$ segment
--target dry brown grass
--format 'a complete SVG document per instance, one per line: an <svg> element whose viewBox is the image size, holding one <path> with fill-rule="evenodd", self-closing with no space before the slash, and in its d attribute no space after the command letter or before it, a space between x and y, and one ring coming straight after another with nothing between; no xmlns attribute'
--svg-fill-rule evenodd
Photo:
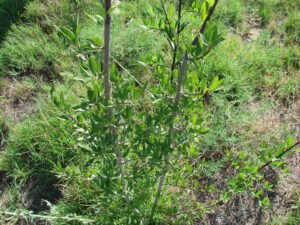
<svg viewBox="0 0 300 225"><path fill-rule="evenodd" d="M0 94L1 94L0 101L0 109L3 113L5 120L19 121L25 117L29 113L34 111L35 100L34 99L36 91L35 88L36 88L30 81L30 80L25 78L20 80L14 79L7 79L1 79Z"/></svg>

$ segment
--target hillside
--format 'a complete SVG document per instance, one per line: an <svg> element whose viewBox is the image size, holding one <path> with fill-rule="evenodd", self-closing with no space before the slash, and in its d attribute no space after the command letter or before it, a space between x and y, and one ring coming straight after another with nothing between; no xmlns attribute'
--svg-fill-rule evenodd
<svg viewBox="0 0 300 225"><path fill-rule="evenodd" d="M113 107L102 98L102 80L98 84L93 77L102 77L103 59L103 7L99 0L0 0L0 220L2 224L210 224L218 225L231 224L280 224L293 225L300 224L300 149L288 148L300 141L300 0L220 0L206 30L217 28L220 41L202 57L191 61L182 91L182 101L177 120L177 106L170 109L165 99L176 99L175 82L169 86L166 75L172 62L172 51L168 47L170 40L156 30L149 29L160 15L155 13L162 1L130 0L113 1L111 29L111 58L112 99L117 106ZM188 51L187 43L191 41L202 20L203 7L195 17L188 17L197 9L195 4L186 3L183 18L187 31L177 44L180 51ZM164 161L166 163L166 181L160 201L156 207L150 206L155 196L156 185ZM123 175L113 169L119 165L118 154L114 155L109 150L119 147L122 156L127 157L124 161L127 185L122 184ZM166 142L171 148L177 149L169 163L165 154L158 149L165 149L164 136L177 138L176 144ZM123 200L123 188L128 188L131 204L127 207L126 192ZM189 101L190 91L203 93ZM112 107L116 116L104 113L106 107ZM180 77L180 65L178 71L171 69L171 76ZM171 7L174 1L164 1L166 7ZM120 140L114 141L114 128ZM175 12L169 11L170 18L176 18ZM206 42L198 48L206 49ZM192 1L201 4L206 1ZM171 123L168 118L175 116ZM173 128L166 130L165 125Z"/></svg>

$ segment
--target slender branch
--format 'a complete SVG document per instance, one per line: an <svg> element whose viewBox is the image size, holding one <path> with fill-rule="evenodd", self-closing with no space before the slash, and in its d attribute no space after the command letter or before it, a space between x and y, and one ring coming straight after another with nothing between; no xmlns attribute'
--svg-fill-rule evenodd
<svg viewBox="0 0 300 225"><path fill-rule="evenodd" d="M167 33L166 35L165 35L168 42L171 48L173 49L173 46L172 41L169 37Z"/></svg>
<svg viewBox="0 0 300 225"><path fill-rule="evenodd" d="M201 29L200 27L199 33L195 38L192 43L192 45L196 45L199 39L199 34L204 34L207 24L211 18L214 12L219 1L220 0L215 0L214 4L213 5L210 9L207 16L202 24Z"/></svg>
<svg viewBox="0 0 300 225"><path fill-rule="evenodd" d="M110 68L110 44L111 22L111 16L109 12L111 8L111 0L105 0L105 9L106 15L105 13L104 28L104 60L103 64L104 86L104 95L108 103L111 99ZM123 157L120 148L120 144L118 141L118 135L116 127L112 126L111 127L111 133L115 140L115 152L118 166L123 184L123 189L125 201L129 204L129 199L127 191L127 183L125 179L125 167ZM113 107L108 106L107 111L110 123L111 122L113 117Z"/></svg>
<svg viewBox="0 0 300 225"><path fill-rule="evenodd" d="M280 158L287 153L292 150L299 145L300 145L300 142L296 142L296 143L282 152L282 153L277 156L276 155L276 159ZM272 163L275 161L273 160L271 160L269 161L262 166L260 167L258 171L260 171L267 167Z"/></svg>
<svg viewBox="0 0 300 225"><path fill-rule="evenodd" d="M191 57L187 58L190 60L200 60L207 56L209 54L211 49L209 47L206 52L202 55L197 57L189 58Z"/></svg>
<svg viewBox="0 0 300 225"><path fill-rule="evenodd" d="M163 0L159 1L161 2L162 7L166 20L170 30L172 29L172 27L170 21L168 17L168 14L167 14Z"/></svg>
<svg viewBox="0 0 300 225"><path fill-rule="evenodd" d="M171 85L173 82L173 73L175 69L176 64L176 60L178 48L179 42L180 33L181 25L181 18L182 4L182 0L179 0L178 14L177 35L176 39L175 48L173 52L173 59L171 69Z"/></svg>
<svg viewBox="0 0 300 225"><path fill-rule="evenodd" d="M110 56L110 45L111 25L111 17L109 11L111 7L111 0L105 0L105 11L104 30L104 58L103 65L104 85L104 95L108 101L109 100L111 99L111 93L110 74L110 64L109 60ZM109 114L112 114L112 112L109 112Z"/></svg>
<svg viewBox="0 0 300 225"><path fill-rule="evenodd" d="M169 145L170 151L172 148L172 141L174 133L174 121L177 115L177 111L176 109L179 103L181 95L181 90L185 74L187 69L188 60L188 56L186 53L183 61L183 65L181 67L180 72L176 86L176 94L173 106L172 119L171 123L170 124L168 133L168 137L170 141L170 147ZM162 190L166 177L167 172L170 166L171 150L167 155L165 159L165 164L162 172L162 176L160 178L157 190L155 199L152 207L151 220L153 220L154 213L155 213Z"/></svg>
<svg viewBox="0 0 300 225"><path fill-rule="evenodd" d="M188 60L189 62L188 52L186 51L180 68L179 75L176 86L176 95L173 106L172 120L169 127L169 131L168 136L170 141L170 145L169 148L172 149L172 141L174 133L174 121L177 115L177 111L176 109L180 101L182 85L188 68ZM153 204L152 209L150 220L153 223L153 219L158 203L166 177L166 175L170 165L171 151L167 154L167 155L165 159L165 163L159 182L157 190L155 199ZM203 34L205 30L207 24L211 17L214 12L218 2L218 0L214 0L216 1L210 10L200 29L200 34ZM197 35L193 41L191 45L195 45L198 41L199 35Z"/></svg>

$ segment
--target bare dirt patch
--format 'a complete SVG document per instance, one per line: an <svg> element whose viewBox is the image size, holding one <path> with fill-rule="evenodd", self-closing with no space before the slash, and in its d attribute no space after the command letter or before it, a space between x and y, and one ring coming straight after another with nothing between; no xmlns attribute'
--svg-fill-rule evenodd
<svg viewBox="0 0 300 225"><path fill-rule="evenodd" d="M29 80L25 78L21 79L9 78L5 78L1 80L0 87L0 111L2 111L4 120L15 121L19 121L23 119L26 115L34 111L35 101L34 96L35 98L35 88L33 84Z"/></svg>
<svg viewBox="0 0 300 225"><path fill-rule="evenodd" d="M259 37L263 30L264 29L258 28L253 28L251 29L247 32L242 34L243 39L249 42L256 41Z"/></svg>

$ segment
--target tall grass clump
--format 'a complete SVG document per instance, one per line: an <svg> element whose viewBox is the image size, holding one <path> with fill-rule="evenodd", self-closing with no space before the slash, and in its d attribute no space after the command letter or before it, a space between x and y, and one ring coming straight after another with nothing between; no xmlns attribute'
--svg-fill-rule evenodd
<svg viewBox="0 0 300 225"><path fill-rule="evenodd" d="M216 14L217 19L221 21L219 22L223 24L227 27L238 28L240 28L244 19L246 11L245 8L243 1L230 0L228 1L221 1L220 3L220 7L218 11Z"/></svg>
<svg viewBox="0 0 300 225"><path fill-rule="evenodd" d="M9 31L6 35L6 39L2 44L0 51L0 75L32 75L30 74L46 75L50 77L56 77L61 72L65 70L71 70L73 66L73 61L76 61L76 57L72 54L68 54L64 51L63 44L58 37L58 26L65 25L72 27L77 23L75 17L80 16L82 23L87 23L87 18L86 14L94 12L94 7L101 3L97 1L45 1L36 0L30 1L24 7L24 11L20 17L24 23L16 23L12 25ZM84 7L85 13L81 4L88 4L88 7Z"/></svg>
<svg viewBox="0 0 300 225"><path fill-rule="evenodd" d="M2 44L2 48L0 50L0 56L1 60L0 65L0 69L1 75L35 74L39 73L40 74L52 75L50 74L57 72L57 66L62 59L63 59L64 53L61 49L57 44L53 44L53 39L46 35L44 33L38 25L26 26L19 26L13 25L13 26L7 36L7 40Z"/></svg>
<svg viewBox="0 0 300 225"><path fill-rule="evenodd" d="M8 177L7 187L9 191L4 197L12 196L13 186L19 190L19 194L12 198L7 198L4 202L7 206L7 210L12 210L16 207L38 211L46 210L48 207L44 200L54 203L60 198L61 192L55 170L57 164L64 168L69 163L73 160L76 155L77 149L76 145L72 137L73 131L73 127L68 123L53 115L57 115L57 110L48 102L38 96L37 112L30 117L26 118L21 122L17 124L9 123L10 130L10 134L5 140L5 151L1 156L0 170ZM69 95L72 102L75 98L73 94Z"/></svg>
<svg viewBox="0 0 300 225"><path fill-rule="evenodd" d="M294 44L300 44L300 18L299 11L296 10L289 13L284 24L284 27L286 35L286 41L291 43Z"/></svg>

